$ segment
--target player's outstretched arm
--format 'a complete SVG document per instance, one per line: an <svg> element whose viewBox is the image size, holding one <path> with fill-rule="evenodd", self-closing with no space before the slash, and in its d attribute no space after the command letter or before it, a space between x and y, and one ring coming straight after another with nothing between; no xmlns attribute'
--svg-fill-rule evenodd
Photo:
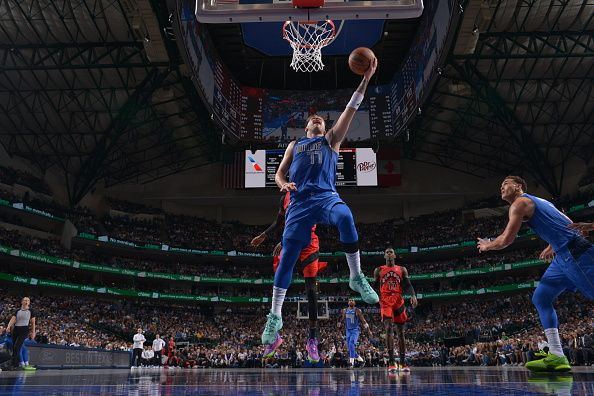
<svg viewBox="0 0 594 396"><path fill-rule="evenodd" d="M284 225L284 213L282 214L279 213L273 222L268 228L258 235L251 240L251 246L256 247L260 245L268 236L280 227Z"/></svg>
<svg viewBox="0 0 594 396"><path fill-rule="evenodd" d="M380 269L378 266L374 271L374 279L375 285L377 290L379 290L381 285L380 284Z"/></svg>
<svg viewBox="0 0 594 396"><path fill-rule="evenodd" d="M572 223L568 225L568 227L581 232L585 234L589 232L594 231L594 222L590 223L582 222L578 223Z"/></svg>
<svg viewBox="0 0 594 396"><path fill-rule="evenodd" d="M359 320L362 324L364 329L366 329L369 335L369 337L372 337L372 333L369 325L365 319L363 314L361 310L358 307L356 310L356 315L358 316Z"/></svg>
<svg viewBox="0 0 594 396"><path fill-rule="evenodd" d="M341 144L345 137L351 122L356 112L364 98L364 96L367 86L377 67L377 58L374 58L369 68L365 73L363 78L359 86L353 95L347 106L332 128L326 135L326 137L332 149L338 152Z"/></svg>
<svg viewBox="0 0 594 396"><path fill-rule="evenodd" d="M279 242L275 247L272 253L273 256L280 256L280 255L282 248L282 242Z"/></svg>
<svg viewBox="0 0 594 396"><path fill-rule="evenodd" d="M492 250L500 250L505 248L513 243L522 225L523 219L529 216L530 212L533 211L533 204L530 199L522 197L513 202L509 210L509 218L508 223L503 233L493 240L491 240L484 238L478 238L477 249L481 252Z"/></svg>
<svg viewBox="0 0 594 396"><path fill-rule="evenodd" d="M409 275L407 270L405 267L401 267L402 269L403 280L402 281L403 287L403 291L410 294L411 295L410 302L413 308L417 308L418 302L415 291L410 281Z"/></svg>
<svg viewBox="0 0 594 396"><path fill-rule="evenodd" d="M293 156L293 149L295 145L295 141L292 141L288 146L283 157L283 158L275 175L275 181L281 192L293 191L297 191L297 186L293 183L289 183L287 177L288 172L292 162Z"/></svg>
<svg viewBox="0 0 594 396"><path fill-rule="evenodd" d="M285 213L283 205L284 201L284 195L281 198L279 210L275 219L267 229L257 236L253 238L251 242L251 246L256 247L260 245L267 237L269 235L275 231L280 227L284 225Z"/></svg>
<svg viewBox="0 0 594 396"><path fill-rule="evenodd" d="M258 235L251 240L250 245L253 247L258 247L266 238L266 232L262 232L262 233Z"/></svg>

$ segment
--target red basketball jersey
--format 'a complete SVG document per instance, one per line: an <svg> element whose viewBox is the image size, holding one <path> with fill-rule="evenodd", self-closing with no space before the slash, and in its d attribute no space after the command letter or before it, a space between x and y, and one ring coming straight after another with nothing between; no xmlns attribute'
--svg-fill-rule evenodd
<svg viewBox="0 0 594 396"><path fill-rule="evenodd" d="M283 203L283 209L285 212L286 213L288 207L290 202L290 193L291 192L287 191L284 198Z"/></svg>
<svg viewBox="0 0 594 396"><path fill-rule="evenodd" d="M402 288L401 284L402 276L402 268L399 266L395 266L393 267L384 265L380 267L380 292L382 296L389 296L402 295Z"/></svg>

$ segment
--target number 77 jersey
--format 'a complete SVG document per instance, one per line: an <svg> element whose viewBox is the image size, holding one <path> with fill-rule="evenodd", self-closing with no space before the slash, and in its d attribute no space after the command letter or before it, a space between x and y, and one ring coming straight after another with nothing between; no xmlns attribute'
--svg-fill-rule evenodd
<svg viewBox="0 0 594 396"><path fill-rule="evenodd" d="M303 138L297 141L293 150L293 159L289 171L290 180L297 185L297 195L306 195L306 193L336 192L336 171L338 158L338 154L329 145L325 135L311 138Z"/></svg>

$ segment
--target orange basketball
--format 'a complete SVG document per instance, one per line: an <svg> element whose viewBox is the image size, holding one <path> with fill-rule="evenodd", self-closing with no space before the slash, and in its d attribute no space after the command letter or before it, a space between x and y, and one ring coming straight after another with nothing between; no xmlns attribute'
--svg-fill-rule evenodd
<svg viewBox="0 0 594 396"><path fill-rule="evenodd" d="M364 75L364 74L370 66L371 63L375 57L374 53L371 49L364 47L359 47L352 51L349 56L348 63L350 68L353 73L360 75Z"/></svg>

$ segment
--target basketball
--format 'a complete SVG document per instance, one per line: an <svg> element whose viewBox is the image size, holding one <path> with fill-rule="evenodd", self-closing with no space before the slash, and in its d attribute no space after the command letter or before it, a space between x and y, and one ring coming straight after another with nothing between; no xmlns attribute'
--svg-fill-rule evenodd
<svg viewBox="0 0 594 396"><path fill-rule="evenodd" d="M364 47L359 47L352 51L349 56L348 63L351 71L358 75L363 75L369 68L371 63L375 56L372 50L368 48Z"/></svg>

